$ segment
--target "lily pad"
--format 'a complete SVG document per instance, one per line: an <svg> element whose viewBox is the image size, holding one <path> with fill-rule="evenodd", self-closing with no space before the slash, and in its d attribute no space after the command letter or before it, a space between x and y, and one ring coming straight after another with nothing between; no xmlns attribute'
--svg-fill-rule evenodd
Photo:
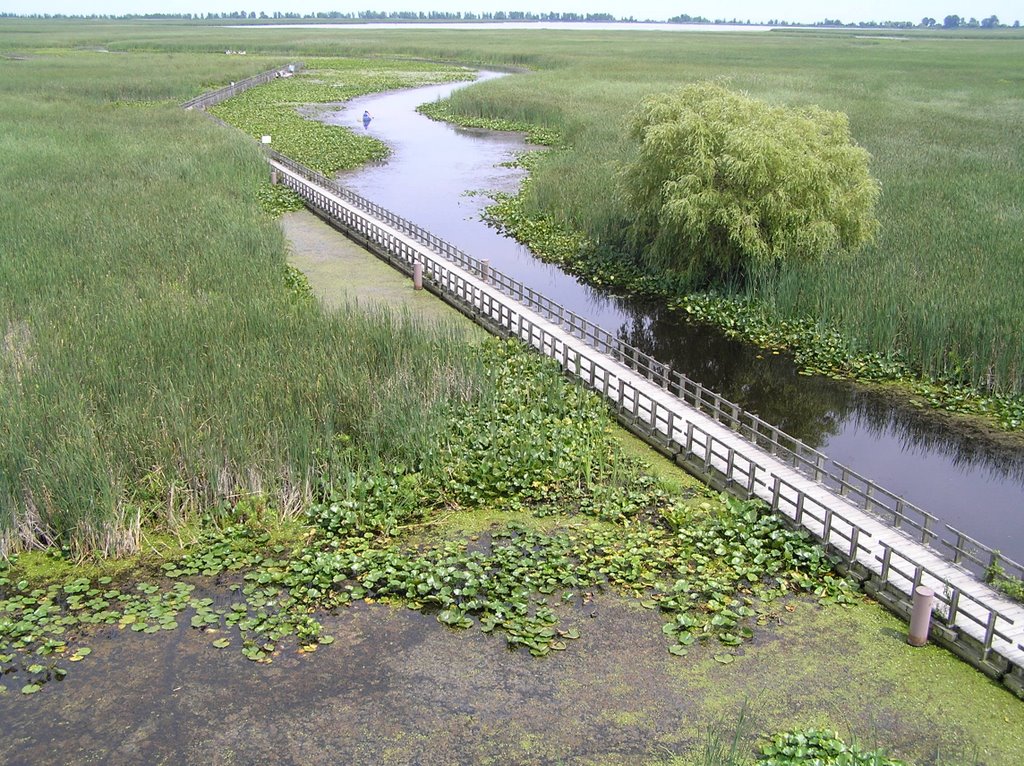
<svg viewBox="0 0 1024 766"><path fill-rule="evenodd" d="M735 656L731 654L721 654L717 655L714 655L714 660L719 663L724 665L728 665L733 663L735 659Z"/></svg>

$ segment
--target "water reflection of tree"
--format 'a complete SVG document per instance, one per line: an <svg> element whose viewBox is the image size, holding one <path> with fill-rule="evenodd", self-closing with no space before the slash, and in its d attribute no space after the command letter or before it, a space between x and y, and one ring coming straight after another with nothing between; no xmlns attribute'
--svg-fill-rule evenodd
<svg viewBox="0 0 1024 766"><path fill-rule="evenodd" d="M947 416L894 401L891 397L871 392L857 391L855 395L856 404L852 411L852 420L875 437L898 440L906 452L923 455L932 454L943 455L955 468L983 471L994 477L1024 482L1024 449L1011 444L1001 443L999 439L978 431L965 430L962 425L954 426Z"/></svg>
<svg viewBox="0 0 1024 766"><path fill-rule="evenodd" d="M835 434L850 410L849 393L810 377L799 376L789 357L764 352L750 345L729 339L713 329L682 322L678 315L661 308L646 307L618 329L618 337L737 404L813 447L823 445L828 437Z"/></svg>
<svg viewBox="0 0 1024 766"><path fill-rule="evenodd" d="M681 315L658 306L630 305L633 317L619 327L616 336L766 420L817 449L849 424L859 426L878 439L896 439L904 451L941 456L956 468L978 470L1019 482L1024 480L1024 451L954 425L947 417L917 408L882 393L864 390L848 382L837 381L821 376L802 376L789 355L772 353L726 337L717 329L685 321Z"/></svg>

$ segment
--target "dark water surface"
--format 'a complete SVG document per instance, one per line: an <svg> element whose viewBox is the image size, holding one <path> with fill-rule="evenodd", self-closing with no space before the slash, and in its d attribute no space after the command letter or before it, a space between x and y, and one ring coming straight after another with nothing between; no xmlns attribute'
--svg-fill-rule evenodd
<svg viewBox="0 0 1024 766"><path fill-rule="evenodd" d="M1024 748L1011 734L1024 725L1024 706L941 649L908 647L899 621L866 605L844 610L797 602L794 613L784 609L739 650L732 666L714 661L719 645L701 642L684 659L667 653L662 615L623 598L600 594L583 613L567 614L565 626L580 630L580 639L542 659L507 649L502 636L444 628L434 617L402 608L361 604L318 618L337 641L306 655L287 645L268 666L244 659L234 630L213 634L184 626L150 635L111 629L88 639L94 653L72 667L64 683L51 682L31 698L21 695L18 674L0 677L9 690L0 694L0 764L7 766L149 766L187 764L218 766L555 766L648 766L700 752L706 731L719 724L731 739L739 710L746 705L751 736L816 719L872 742L898 747L920 764L929 752L959 752L957 743L976 742L992 766L1021 764ZM1006 721L1002 745L977 729L977 716ZM232 647L220 650L210 644L218 634L231 638ZM914 705L904 697L909 671Z"/></svg>
<svg viewBox="0 0 1024 766"><path fill-rule="evenodd" d="M521 281L733 401L954 526L1019 561L1024 561L1024 449L1003 446L988 438L949 426L944 418L882 395L819 376L799 376L791 360L724 337L719 331L689 322L661 307L604 294L534 257L529 250L485 225L478 216L491 199L478 192L515 191L523 172L499 166L527 148L520 135L458 128L429 120L414 111L417 105L444 97L465 82L387 93L356 100L322 119L361 131L364 109L374 117L365 131L386 142L393 152L389 159L339 177L346 186L449 241L475 257L489 259L494 267ZM502 75L485 72L481 80Z"/></svg>

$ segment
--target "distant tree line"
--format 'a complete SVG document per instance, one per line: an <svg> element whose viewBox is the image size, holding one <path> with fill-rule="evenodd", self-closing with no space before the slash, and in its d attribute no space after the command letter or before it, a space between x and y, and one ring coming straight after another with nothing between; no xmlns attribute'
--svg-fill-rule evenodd
<svg viewBox="0 0 1024 766"><path fill-rule="evenodd" d="M811 23L793 22L776 19L754 22L748 20L717 18L713 20L702 16L691 16L686 13L668 19L668 23L695 24L762 25L783 27L787 26L802 27L813 26L822 27L863 28L896 28L901 29L924 28L943 28L947 29L968 28L992 29L997 28L1020 28L1020 21L1014 21L1012 25L1001 23L995 14L980 21L973 17L965 19L957 15L947 15L940 24L934 18L926 17L919 22L889 20L885 21L865 21L845 23L838 19L826 19Z"/></svg>
<svg viewBox="0 0 1024 766"><path fill-rule="evenodd" d="M354 12L329 11L312 13L284 12L228 11L230 12L186 13L107 14L56 14L42 13L24 14L0 12L0 17L10 17L58 19L164 20L311 20L374 21L525 21L552 22L610 22L629 23L638 21L632 17L618 18L610 13L583 13L563 12L537 13L520 11L470 12L359 11Z"/></svg>
<svg viewBox="0 0 1024 766"><path fill-rule="evenodd" d="M108 14L23 14L0 12L0 17L137 20L319 20L396 22L407 21L473 21L602 22L634 23L640 20L633 17L619 17L606 13L568 13L564 12L536 13L527 11L463 12L364 11L354 12L331 11L311 13L283 12L230 11L202 13L159 13L114 15ZM995 14L979 21L976 17L964 18L958 15L948 15L940 22L928 16L917 23L909 21L865 21L845 23L838 19L825 19L811 24L775 19L760 21L721 18L711 19L684 13L667 19L668 23L788 26L800 27L883 28L909 29L914 28L945 29L977 28L984 29L1020 27L1019 19L1010 24L1002 23ZM646 22L660 23L647 18Z"/></svg>

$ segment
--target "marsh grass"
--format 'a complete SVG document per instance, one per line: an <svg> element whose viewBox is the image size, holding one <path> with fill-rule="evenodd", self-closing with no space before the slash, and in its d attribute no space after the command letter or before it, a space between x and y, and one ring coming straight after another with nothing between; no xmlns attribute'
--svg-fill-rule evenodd
<svg viewBox="0 0 1024 766"><path fill-rule="evenodd" d="M1015 29L971 34L910 30L897 41L851 31L708 34L406 30L228 29L171 22L145 24L97 22L69 24L6 19L0 25L0 49L33 53L41 46L106 46L111 50L216 51L230 48L283 56L388 56L530 68L536 71L457 91L445 108L470 117L529 123L563 137L566 149L548 154L535 168L527 209L578 229L610 251L623 249L620 234L629 215L615 189L615 173L634 151L625 137L625 116L644 96L711 79L772 103L798 107L812 104L849 114L853 138L873 154L872 171L883 184L878 242L849 258L812 265L793 264L746 289L785 319L806 316L840 329L853 351L885 353L898 348L926 373L963 380L990 391L1020 391L1024 385L1024 304L1016 299L1024 267L1019 179L1024 173L1024 108L1018 62L1024 49L1024 34ZM115 87L161 99L163 93L136 74ZM225 67L240 67L238 57L221 57ZM163 71L154 76L166 86L172 75Z"/></svg>
<svg viewBox="0 0 1024 766"><path fill-rule="evenodd" d="M127 553L138 547L142 524L173 526L220 507L215 501L264 494L286 514L308 501L339 434L350 437L362 464L429 454L448 407L479 393L480 363L459 335L418 325L412 318L347 308L328 316L313 302L297 299L285 280L282 233L259 207L258 191L267 171L255 147L243 136L165 103L188 94L211 66L207 57L132 54L130 68L139 88L111 82L127 71L111 54L70 53L18 62L18 79L0 77L0 177L0 340L0 555L30 547L67 547L73 552ZM157 104L123 108L126 96ZM173 79L166 76L169 59L176 68Z"/></svg>

